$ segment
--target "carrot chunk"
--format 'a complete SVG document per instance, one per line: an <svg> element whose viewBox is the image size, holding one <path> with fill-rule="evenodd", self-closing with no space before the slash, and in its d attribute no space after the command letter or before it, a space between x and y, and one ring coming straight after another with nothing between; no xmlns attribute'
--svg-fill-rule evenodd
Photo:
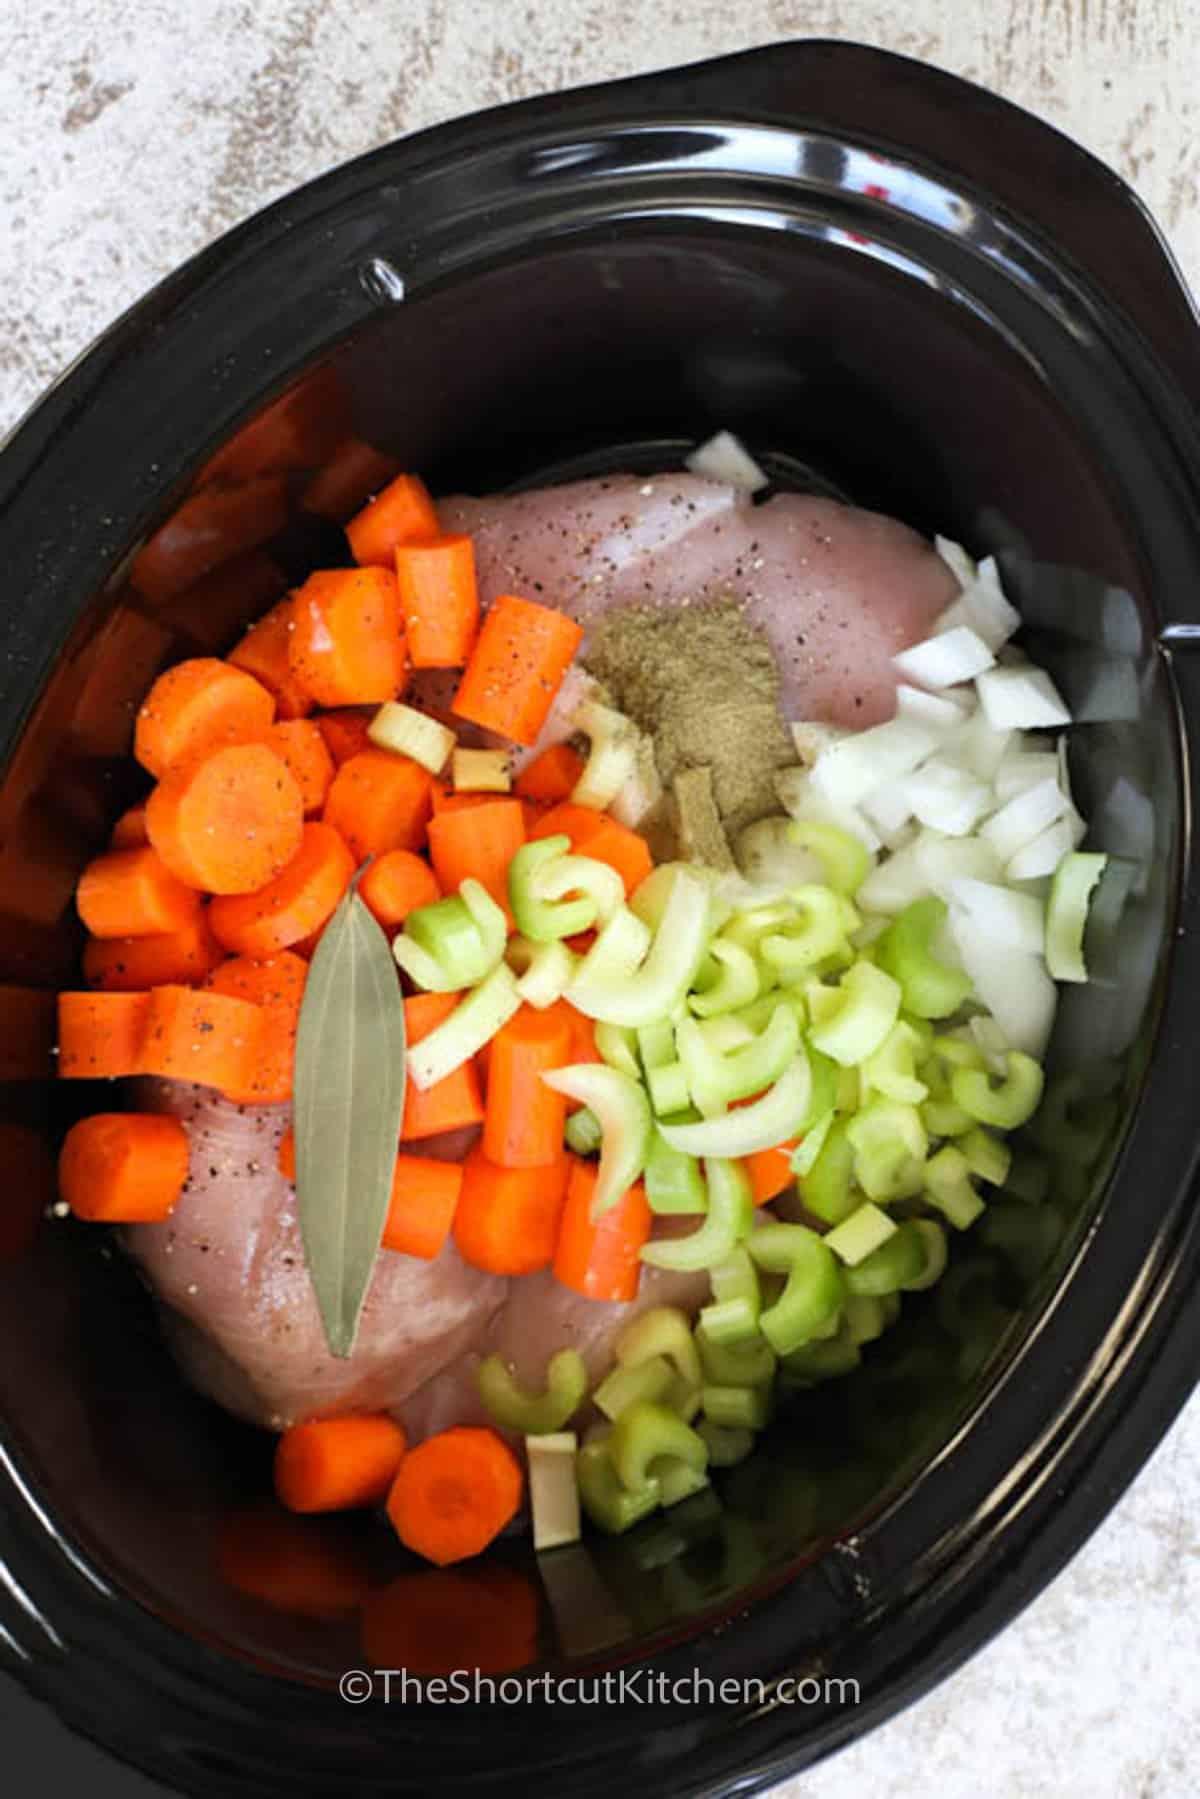
<svg viewBox="0 0 1200 1799"><path fill-rule="evenodd" d="M796 1178L791 1167L791 1156L800 1141L793 1138L790 1142L746 1156L742 1161L750 1180L755 1207L767 1203L794 1184Z"/></svg>
<svg viewBox="0 0 1200 1799"><path fill-rule="evenodd" d="M568 743L559 743L549 747L532 760L514 779L514 792L520 797L537 803L552 805L568 799L583 774L584 759Z"/></svg>
<svg viewBox="0 0 1200 1799"><path fill-rule="evenodd" d="M141 1052L147 1024L150 995L146 992L61 992L58 997L58 1073L61 1078L84 1079L123 1078L139 1072Z"/></svg>
<svg viewBox="0 0 1200 1799"><path fill-rule="evenodd" d="M348 522L345 528L353 555L359 564L391 567L396 549L399 545L436 537L439 533L436 509L424 483L414 474L400 474Z"/></svg>
<svg viewBox="0 0 1200 1799"><path fill-rule="evenodd" d="M83 973L89 987L112 992L137 992L161 985L200 985L223 958L224 952L213 936L205 908L199 907L193 920L178 930L144 937L89 939L83 950Z"/></svg>
<svg viewBox="0 0 1200 1799"><path fill-rule="evenodd" d="M539 1606L535 1586L525 1574L508 1566L484 1562L465 1569L431 1569L403 1574L369 1595L362 1609L362 1645L367 1666L399 1668L421 1676L449 1675L460 1668L495 1674L522 1667L533 1661L537 1649Z"/></svg>
<svg viewBox="0 0 1200 1799"><path fill-rule="evenodd" d="M401 1154L397 1158L388 1213L382 1238L383 1248L429 1260L435 1259L443 1247L449 1234L463 1184L462 1164L431 1157Z"/></svg>
<svg viewBox="0 0 1200 1799"><path fill-rule="evenodd" d="M315 721L336 766L371 748L368 729L376 709L369 707L345 707L322 713Z"/></svg>
<svg viewBox="0 0 1200 1799"><path fill-rule="evenodd" d="M572 1033L563 1010L553 1007L540 1011L525 1005L492 1037L489 1052L483 1150L491 1162L507 1168L537 1168L558 1163L563 1155L563 1132L566 1115L566 1099L544 1083L541 1075L569 1065Z"/></svg>
<svg viewBox="0 0 1200 1799"><path fill-rule="evenodd" d="M144 801L124 812L113 827L108 846L114 850L134 848L146 845L149 841L146 825L146 807Z"/></svg>
<svg viewBox="0 0 1200 1799"><path fill-rule="evenodd" d="M134 749L138 761L157 778L181 763L198 761L220 747L258 740L275 719L275 700L267 689L247 671L215 658L196 658L175 665L155 681L137 717Z"/></svg>
<svg viewBox="0 0 1200 1799"><path fill-rule="evenodd" d="M584 1297L600 1301L631 1301L637 1297L641 1271L640 1250L650 1237L652 1217L641 1183L634 1186L594 1223L589 1215L598 1175L593 1166L573 1157L567 1195L553 1266L556 1279Z"/></svg>
<svg viewBox="0 0 1200 1799"><path fill-rule="evenodd" d="M541 1167L503 1168L489 1160L480 1146L470 1152L464 1164L462 1190L454 1221L455 1244L463 1258L474 1266L497 1274L512 1275L531 1273L549 1266L554 1258L570 1170L569 1158L560 1145L557 1161Z"/></svg>
<svg viewBox="0 0 1200 1799"><path fill-rule="evenodd" d="M76 904L82 921L93 936L100 938L145 937L184 929L195 921L202 905L195 890L176 877L152 847L146 846L105 852L86 867L77 885Z"/></svg>
<svg viewBox="0 0 1200 1799"><path fill-rule="evenodd" d="M411 1079L406 1085L401 1141L413 1141L481 1124L484 1116L477 1071L473 1062L468 1061L426 1090L419 1090ZM412 996L404 1001L407 1041L410 1046L417 1044L454 1011L461 994L430 994Z"/></svg>
<svg viewBox="0 0 1200 1799"><path fill-rule="evenodd" d="M150 993L144 1035L138 1061L138 1073L209 1086L227 1095L247 1090L253 1078L262 1035L262 1012L258 1006L238 998L176 986L163 986Z"/></svg>
<svg viewBox="0 0 1200 1799"><path fill-rule="evenodd" d="M254 892L213 899L208 914L214 935L232 953L264 958L290 948L324 927L341 900L354 873L355 862L338 832L325 823L305 823L298 853L276 877Z"/></svg>
<svg viewBox="0 0 1200 1799"><path fill-rule="evenodd" d="M561 612L515 596L507 595L495 599L486 617L452 704L456 714L525 746L533 745L539 735L563 679L583 638L583 629Z"/></svg>
<svg viewBox="0 0 1200 1799"><path fill-rule="evenodd" d="M464 810L443 810L428 820L429 849L434 871L444 892L456 892L464 879L470 877L479 880L513 924L508 895L508 867L525 841L525 823L520 801L506 797L490 799Z"/></svg>
<svg viewBox="0 0 1200 1799"><path fill-rule="evenodd" d="M305 817L311 817L321 811L334 775L334 762L321 732L315 723L307 719L294 719L278 723L269 730L264 740L267 746L284 762L300 790Z"/></svg>
<svg viewBox="0 0 1200 1799"><path fill-rule="evenodd" d="M60 1194L76 1216L90 1221L116 1223L158 1222L169 1216L181 1194L188 1175L189 1150L187 1132L178 1119L164 1114L104 1113L83 1119L68 1131L59 1159L58 1176Z"/></svg>
<svg viewBox="0 0 1200 1799"><path fill-rule="evenodd" d="M274 1484L277 1497L290 1512L309 1514L365 1508L382 1502L387 1496L408 1446L402 1427L383 1413L330 1418L294 1425L280 1437L274 1460Z"/></svg>
<svg viewBox="0 0 1200 1799"><path fill-rule="evenodd" d="M395 565L410 664L414 668L457 668L465 664L474 645L479 626L479 605L473 545L469 535L450 535L427 542L403 544L395 550Z"/></svg>
<svg viewBox="0 0 1200 1799"><path fill-rule="evenodd" d="M248 630L228 656L229 662L254 677L275 697L278 718L285 720L303 718L313 709L312 698L292 673L289 654L294 621L292 600L290 596L275 605Z"/></svg>
<svg viewBox="0 0 1200 1799"><path fill-rule="evenodd" d="M428 862L410 850L398 849L389 851L372 861L359 882L360 896L383 928L390 932L398 929L413 910L436 901L440 896L440 888Z"/></svg>
<svg viewBox="0 0 1200 1799"><path fill-rule="evenodd" d="M224 748L198 763L175 768L162 779L147 803L147 823L152 845L174 875L190 887L220 895L249 894L262 887L290 863L299 849L303 827L303 802L299 788L281 758L260 742Z"/></svg>
<svg viewBox="0 0 1200 1799"><path fill-rule="evenodd" d="M358 861L396 849L416 850L422 846L431 810L432 775L411 758L371 747L341 764L330 787L324 815L327 823L339 831Z"/></svg>
<svg viewBox="0 0 1200 1799"><path fill-rule="evenodd" d="M396 697L404 685L405 653L396 580L392 569L372 568L315 571L293 597L293 625L289 647L289 664L293 677L323 707L377 703Z"/></svg>
<svg viewBox="0 0 1200 1799"><path fill-rule="evenodd" d="M620 824L608 814L566 802L555 806L543 814L530 833L531 838L536 839L564 833L570 837L573 850L583 856L606 863L620 873L628 895L653 871L653 859L645 840L636 832Z"/></svg>
<svg viewBox="0 0 1200 1799"><path fill-rule="evenodd" d="M516 1456L496 1433L489 1428L456 1427L428 1438L403 1459L387 1502L387 1511L399 1538L409 1548L442 1567L481 1553L516 1515L523 1493L523 1476Z"/></svg>
<svg viewBox="0 0 1200 1799"><path fill-rule="evenodd" d="M258 1051L249 1083L244 1089L228 1088L227 1097L239 1104L266 1105L283 1103L292 1097L295 1043L308 966L298 955L285 951L264 960L238 955L222 963L207 979L206 990L250 1002L260 1008L262 1016Z"/></svg>

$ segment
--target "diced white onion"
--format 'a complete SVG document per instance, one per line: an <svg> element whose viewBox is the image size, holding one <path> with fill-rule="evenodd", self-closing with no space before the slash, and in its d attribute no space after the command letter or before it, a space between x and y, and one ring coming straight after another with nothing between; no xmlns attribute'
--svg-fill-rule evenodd
<svg viewBox="0 0 1200 1799"><path fill-rule="evenodd" d="M1043 879L1053 874L1063 856L1076 846L1071 816L1068 814L1054 822L1014 854L1005 865L1005 877L1011 881L1029 881Z"/></svg>
<svg viewBox="0 0 1200 1799"><path fill-rule="evenodd" d="M833 807L854 806L878 787L909 773L937 748L942 733L912 719L898 717L882 724L842 739L823 750L809 775L813 791Z"/></svg>
<svg viewBox="0 0 1200 1799"><path fill-rule="evenodd" d="M849 805L832 805L812 786L811 772L800 768L779 770L773 780L780 803L792 818L814 820L834 825L859 838L873 854L882 847L882 841L877 831L856 807Z"/></svg>
<svg viewBox="0 0 1200 1799"><path fill-rule="evenodd" d="M855 894L855 904L863 911L890 914L898 913L911 903L929 894L930 884L917 859L918 841L894 852L869 873Z"/></svg>
<svg viewBox="0 0 1200 1799"><path fill-rule="evenodd" d="M1011 665L984 670L976 677L976 686L982 708L993 728L999 730L1015 728L1028 729L1066 725L1071 722L1071 715L1049 675L1042 669L1029 665Z"/></svg>
<svg viewBox="0 0 1200 1799"><path fill-rule="evenodd" d="M940 615L935 628L940 633L961 626L969 628L994 652L1000 650L1019 628L1020 616L1004 595L994 558L988 558L980 566L977 578L965 587L959 598Z"/></svg>
<svg viewBox="0 0 1200 1799"><path fill-rule="evenodd" d="M1057 779L1062 784L1058 759L1054 753L1048 752L1005 754L993 776L996 797L1002 803L1048 779Z"/></svg>
<svg viewBox="0 0 1200 1799"><path fill-rule="evenodd" d="M970 1035L994 1073L1005 1072L1007 1044L1005 1037L994 1019L988 1014L975 1014L969 1021Z"/></svg>
<svg viewBox="0 0 1200 1799"><path fill-rule="evenodd" d="M940 758L930 760L899 783L912 812L922 824L954 837L964 837L993 806L991 788L962 768Z"/></svg>
<svg viewBox="0 0 1200 1799"><path fill-rule="evenodd" d="M969 688L935 694L905 683L898 683L896 690L896 702L897 716L908 718L936 729L950 729L961 724L976 705L975 696Z"/></svg>
<svg viewBox="0 0 1200 1799"><path fill-rule="evenodd" d="M886 847L894 850L913 817L913 809L906 792L905 782L901 780L878 788L861 802L861 811L878 831Z"/></svg>
<svg viewBox="0 0 1200 1799"><path fill-rule="evenodd" d="M979 936L962 911L955 910L950 916L963 965L983 1006L991 1013L1008 1046L1040 1059L1044 1053L1056 1011L1057 989L1047 973L1041 957L1016 951Z"/></svg>
<svg viewBox="0 0 1200 1799"><path fill-rule="evenodd" d="M913 646L893 658L893 666L902 677L921 686L937 689L953 686L973 679L993 667L993 652L978 634L966 625L958 625Z"/></svg>
<svg viewBox="0 0 1200 1799"><path fill-rule="evenodd" d="M959 543L941 536L935 536L935 548L937 553L964 589L972 585L976 579L977 571L974 561Z"/></svg>
<svg viewBox="0 0 1200 1799"><path fill-rule="evenodd" d="M689 471L704 478L724 483L741 491L753 493L768 485L769 478L754 460L739 439L729 431L723 430L713 435L688 456L685 464Z"/></svg>
<svg viewBox="0 0 1200 1799"><path fill-rule="evenodd" d="M985 881L998 881L1001 876L1001 862L994 849L980 836L956 839L927 830L918 838L914 847L915 858L924 884L924 891L933 891L939 898L949 899L954 881L962 879L975 879Z"/></svg>
<svg viewBox="0 0 1200 1799"><path fill-rule="evenodd" d="M1033 896L992 883L960 876L949 884L952 903L966 914L967 920L983 936L1025 953L1040 954L1044 950L1045 932L1044 908Z"/></svg>
<svg viewBox="0 0 1200 1799"><path fill-rule="evenodd" d="M1015 748L1013 731L995 731L981 710L972 713L942 747L942 753L960 762L980 779L991 781L1000 762Z"/></svg>
<svg viewBox="0 0 1200 1799"><path fill-rule="evenodd" d="M1007 861L1033 840L1050 825L1064 816L1071 803L1054 778L1042 781L1011 799L982 826L981 835L993 848L1002 860Z"/></svg>

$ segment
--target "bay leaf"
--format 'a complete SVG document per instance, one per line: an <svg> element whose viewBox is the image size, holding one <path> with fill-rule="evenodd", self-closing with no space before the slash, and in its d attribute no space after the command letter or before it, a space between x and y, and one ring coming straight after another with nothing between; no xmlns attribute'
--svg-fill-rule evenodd
<svg viewBox="0 0 1200 1799"><path fill-rule="evenodd" d="M297 1208L306 1259L329 1349L336 1358L352 1354L364 1300L379 1251L388 1210L403 1113L406 1073L404 1007L395 963L384 932L352 885L324 931L312 959L301 1008L295 1052L294 1111Z"/></svg>

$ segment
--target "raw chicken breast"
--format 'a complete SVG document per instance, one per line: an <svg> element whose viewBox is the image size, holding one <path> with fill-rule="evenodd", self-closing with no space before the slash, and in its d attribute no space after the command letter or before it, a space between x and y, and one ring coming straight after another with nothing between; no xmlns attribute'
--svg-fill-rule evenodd
<svg viewBox="0 0 1200 1799"><path fill-rule="evenodd" d="M191 1140L190 1181L174 1213L166 1223L129 1227L124 1239L166 1308L167 1334L189 1377L225 1407L250 1421L280 1430L298 1419L354 1409L375 1410L395 1407L476 1341L505 1300L508 1282L466 1266L450 1244L433 1263L382 1251L369 1289L354 1354L341 1361L328 1353L305 1263L292 1189L276 1168L279 1142L291 1116L289 1108L240 1109L207 1089L158 1080L140 1083L135 1103L144 1109L170 1112L184 1120Z"/></svg>
<svg viewBox="0 0 1200 1799"><path fill-rule="evenodd" d="M663 474L647 479L628 474L484 500L458 497L438 502L444 530L472 533L482 598L513 591L562 609L587 626L611 606L635 603L667 606L733 597L770 641L781 675L780 706L786 720L813 719L857 729L893 715L895 680L890 658L925 635L935 616L955 598L959 584L929 543L900 522L819 497L780 493L759 506L730 487L685 474Z"/></svg>

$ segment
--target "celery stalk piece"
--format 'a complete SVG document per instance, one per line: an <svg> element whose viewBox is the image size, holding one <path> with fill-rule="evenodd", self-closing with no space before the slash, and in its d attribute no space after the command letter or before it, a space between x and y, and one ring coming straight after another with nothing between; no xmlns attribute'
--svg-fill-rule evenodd
<svg viewBox="0 0 1200 1799"><path fill-rule="evenodd" d="M702 1472L707 1468L708 1450L701 1437L673 1412L653 1402L642 1401L624 1410L614 1424L608 1443L611 1464L625 1490L635 1494L647 1488L653 1465L665 1457L677 1457L695 1471Z"/></svg>
<svg viewBox="0 0 1200 1799"><path fill-rule="evenodd" d="M659 1129L666 1143L684 1153L703 1157L738 1158L777 1146L797 1134L808 1112L813 1080L808 1059L802 1051L765 1095L752 1103L724 1116L683 1124L660 1123Z"/></svg>
<svg viewBox="0 0 1200 1799"><path fill-rule="evenodd" d="M1046 920L1045 954L1048 972L1055 981L1086 982L1088 977L1083 951L1084 935L1092 893L1101 878L1108 860L1104 854L1073 852L1064 856L1057 866L1051 883Z"/></svg>
<svg viewBox="0 0 1200 1799"><path fill-rule="evenodd" d="M786 1356L809 1340L837 1314L846 1290L836 1257L817 1233L802 1225L776 1224L763 1226L749 1239L748 1248L758 1266L772 1273L787 1273L786 1285L778 1300L761 1314L760 1327L777 1354Z"/></svg>
<svg viewBox="0 0 1200 1799"><path fill-rule="evenodd" d="M680 1459L671 1457L663 1459L658 1477L662 1508L668 1509L692 1497L710 1486L709 1476L705 1470L694 1469Z"/></svg>
<svg viewBox="0 0 1200 1799"><path fill-rule="evenodd" d="M814 1122L804 1128L804 1133L791 1158L791 1170L798 1177L802 1179L812 1171L824 1147L826 1138L836 1119L835 1112L831 1108Z"/></svg>
<svg viewBox="0 0 1200 1799"><path fill-rule="evenodd" d="M658 1215L680 1215L701 1214L707 1210L707 1194L697 1160L669 1147L656 1127L647 1157L643 1176L646 1195L651 1211Z"/></svg>
<svg viewBox="0 0 1200 1799"><path fill-rule="evenodd" d="M574 1432L526 1436L526 1447L529 1475L529 1487L535 1552L578 1542L581 1535L580 1502L576 1471L577 1440Z"/></svg>
<svg viewBox="0 0 1200 1799"><path fill-rule="evenodd" d="M880 1297L848 1295L843 1306L843 1323L849 1340L857 1345L876 1340L886 1330L888 1321L883 1301Z"/></svg>
<svg viewBox="0 0 1200 1799"><path fill-rule="evenodd" d="M853 1212L859 1202L854 1186L855 1153L848 1134L848 1120L830 1113L816 1155L806 1168L800 1170L800 1195L806 1210L829 1225L836 1225ZM807 1136L799 1147L802 1151L808 1141Z"/></svg>
<svg viewBox="0 0 1200 1799"><path fill-rule="evenodd" d="M709 1270L714 1302L702 1308L699 1321L709 1339L724 1343L742 1341L756 1334L761 1310L761 1287L757 1271L744 1245L739 1244L720 1262Z"/></svg>
<svg viewBox="0 0 1200 1799"><path fill-rule="evenodd" d="M738 1464L751 1454L755 1446L755 1436L751 1431L720 1426L707 1419L702 1419L696 1429L709 1450L709 1463L711 1467L729 1467Z"/></svg>
<svg viewBox="0 0 1200 1799"><path fill-rule="evenodd" d="M918 1105L928 1097L929 1087L916 1073L917 1056L926 1048L920 1032L901 1017L878 1049L863 1062L860 1071L864 1091L874 1090L886 1098L904 1103Z"/></svg>
<svg viewBox="0 0 1200 1799"><path fill-rule="evenodd" d="M582 1506L592 1523L608 1534L621 1534L659 1507L661 1495L658 1480L650 1479L636 1492L628 1490L619 1479L611 1459L608 1439L583 1444L576 1457L576 1475Z"/></svg>
<svg viewBox="0 0 1200 1799"><path fill-rule="evenodd" d="M969 976L937 959L931 951L931 941L947 916L946 903L935 895L927 895L909 904L893 921L875 946L877 964L901 984L904 1009L920 1018L944 1018L956 1012L972 992Z"/></svg>
<svg viewBox="0 0 1200 1799"><path fill-rule="evenodd" d="M912 1197L921 1192L928 1141L917 1107L893 1101L876 1099L847 1121L847 1137L854 1153L854 1174L859 1186L871 1201L886 1202Z"/></svg>
<svg viewBox="0 0 1200 1799"><path fill-rule="evenodd" d="M619 1365L632 1367L652 1358L662 1356L672 1363L680 1380L689 1388L701 1385L701 1363L687 1315L677 1307L659 1306L652 1308L624 1328L614 1344L614 1354Z"/></svg>
<svg viewBox="0 0 1200 1799"><path fill-rule="evenodd" d="M829 1339L811 1341L790 1354L782 1364L782 1376L786 1387L808 1387L852 1371L861 1362L861 1349L848 1333L839 1332Z"/></svg>
<svg viewBox="0 0 1200 1799"><path fill-rule="evenodd" d="M480 1397L492 1420L502 1428L530 1436L562 1431L587 1395L588 1378L586 1366L577 1350L566 1348L552 1356L547 1364L545 1392L531 1393L517 1383L505 1360L496 1353L488 1357L479 1365L477 1380Z"/></svg>
<svg viewBox="0 0 1200 1799"><path fill-rule="evenodd" d="M519 1008L521 1003L515 978L506 964L501 962L483 982L464 998L449 1017L418 1044L410 1047L407 1053L407 1073L419 1089L426 1090L477 1054Z"/></svg>
<svg viewBox="0 0 1200 1799"><path fill-rule="evenodd" d="M592 928L600 920L605 923L623 903L623 884L614 870L596 861L570 855L570 838L564 834L524 843L513 858L508 871L509 900L518 931L535 942L554 942Z"/></svg>
<svg viewBox="0 0 1200 1799"><path fill-rule="evenodd" d="M668 1018L663 1018L641 1027L634 1033L641 1067L645 1071L674 1062L676 1055L674 1027Z"/></svg>
<svg viewBox="0 0 1200 1799"><path fill-rule="evenodd" d="M704 1165L708 1191L708 1207L703 1223L685 1237L652 1240L640 1250L641 1259L650 1266L678 1272L696 1271L710 1267L728 1257L737 1242L748 1234L753 1227L754 1207L749 1179L739 1162L721 1158L709 1158ZM660 1124L660 1130L666 1137L667 1127Z"/></svg>
<svg viewBox="0 0 1200 1799"><path fill-rule="evenodd" d="M977 1126L964 1133L958 1143L973 1175L993 1186L1002 1187L1008 1180L1013 1155L1009 1147L985 1129Z"/></svg>
<svg viewBox="0 0 1200 1799"><path fill-rule="evenodd" d="M630 1366L617 1365L596 1388L592 1396L595 1404L610 1420L615 1421L629 1405L646 1401L660 1402L670 1390L675 1379L675 1371L670 1361L660 1354Z"/></svg>
<svg viewBox="0 0 1200 1799"><path fill-rule="evenodd" d="M582 855L564 854L545 862L535 870L532 881L533 897L536 902L557 907L577 904L576 895L587 901L592 909L593 923L606 924L624 905L624 883L619 873L607 863Z"/></svg>
<svg viewBox="0 0 1200 1799"><path fill-rule="evenodd" d="M826 885L841 894L852 895L862 883L873 864L873 857L862 840L832 825L813 819L799 819L790 824L787 834L791 842L815 855L821 864Z"/></svg>
<svg viewBox="0 0 1200 1799"><path fill-rule="evenodd" d="M817 965L844 947L846 938L846 920L840 898L830 887L812 884L794 888L789 895L792 904L791 916L781 927L763 934L757 946L762 958L781 975L791 978Z"/></svg>
<svg viewBox="0 0 1200 1799"><path fill-rule="evenodd" d="M971 1183L971 1170L966 1156L956 1147L947 1145L930 1158L925 1169L925 1191L930 1204L940 1211L956 1229L965 1230L984 1212L984 1204Z"/></svg>
<svg viewBox="0 0 1200 1799"><path fill-rule="evenodd" d="M572 995L581 984L603 985L623 981L635 973L643 961L652 942L651 932L629 908L623 906L600 930L578 969L575 981L567 996L574 1003ZM613 1023L628 1023L621 1019Z"/></svg>
<svg viewBox="0 0 1200 1799"><path fill-rule="evenodd" d="M588 1107L580 1107L567 1118L564 1130L564 1139L568 1148L578 1155L587 1157L598 1152L602 1139L602 1128L598 1119Z"/></svg>
<svg viewBox="0 0 1200 1799"><path fill-rule="evenodd" d="M711 1336L706 1325L701 1321L694 1336L706 1384L748 1387L770 1384L776 1372L777 1361L774 1349L761 1333L737 1343L725 1342Z"/></svg>
<svg viewBox="0 0 1200 1799"><path fill-rule="evenodd" d="M538 1010L546 1010L561 998L574 976L579 960L562 941L536 945L527 966L519 975L518 991L523 1002Z"/></svg>
<svg viewBox="0 0 1200 1799"><path fill-rule="evenodd" d="M651 1140L653 1117L645 1092L632 1077L601 1064L581 1064L544 1073L542 1079L549 1087L591 1109L601 1124L602 1136L598 1181L592 1203L593 1218L601 1216L636 1182L644 1167Z"/></svg>
<svg viewBox="0 0 1200 1799"><path fill-rule="evenodd" d="M589 951L567 996L573 1005L590 1017L635 1027L669 1016L684 1000L701 961L709 936L709 889L703 881L683 867L676 874L663 915L641 967L625 976L597 977L593 960L601 939Z"/></svg>
<svg viewBox="0 0 1200 1799"><path fill-rule="evenodd" d="M427 991L452 992L478 984L495 968L505 953L508 926L503 912L479 882L469 878L463 881L457 893L410 912L404 930L396 939L392 950L399 966Z"/></svg>
<svg viewBox="0 0 1200 1799"><path fill-rule="evenodd" d="M1008 1131L1025 1124L1037 1110L1044 1089L1044 1075L1040 1063L1019 1051L1010 1051L1006 1058L1006 1075L999 1084L994 1085L985 1069L957 1068L951 1079L951 1091L954 1102L978 1122Z"/></svg>
<svg viewBox="0 0 1200 1799"><path fill-rule="evenodd" d="M711 1340L718 1342L743 1342L757 1334L757 1315L747 1298L738 1298L712 1303L703 1307L700 1314L700 1320Z"/></svg>
<svg viewBox="0 0 1200 1799"><path fill-rule="evenodd" d="M843 1275L847 1292L852 1296L880 1298L911 1288L914 1281L920 1282L926 1271L929 1253L924 1237L916 1228L916 1221L909 1220L900 1224L888 1239L855 1266L846 1268Z"/></svg>
<svg viewBox="0 0 1200 1799"><path fill-rule="evenodd" d="M597 1051L605 1063L636 1080L641 1079L641 1068L639 1060L635 1033L624 1027L600 1023L595 1026L594 1037Z"/></svg>
<svg viewBox="0 0 1200 1799"><path fill-rule="evenodd" d="M589 697L578 707L571 722L574 728L589 738L589 757L571 795L571 803L603 811L608 807L636 772L641 734L635 724L624 714Z"/></svg>
<svg viewBox="0 0 1200 1799"><path fill-rule="evenodd" d="M711 940L707 948L705 963L698 972L697 989L689 995L688 1004L692 1013L699 1018L712 1018L732 1012L756 999L760 991L760 976L754 956L745 948L731 940L718 936ZM703 979L709 959L715 966L715 972L708 971L708 979Z"/></svg>
<svg viewBox="0 0 1200 1799"><path fill-rule="evenodd" d="M757 1431L764 1429L769 1418L771 1407L771 1388L767 1386L749 1387L709 1384L702 1389L701 1403L705 1418L719 1426Z"/></svg>
<svg viewBox="0 0 1200 1799"><path fill-rule="evenodd" d="M367 727L368 738L378 748L408 757L420 764L435 776L441 773L456 746L455 733L432 717L398 701L386 701L380 706Z"/></svg>
<svg viewBox="0 0 1200 1799"><path fill-rule="evenodd" d="M936 1284L941 1278L946 1268L948 1259L948 1245L945 1231L938 1221L927 1219L911 1220L914 1229L920 1236L926 1259L924 1268L920 1275L909 1279L905 1284L905 1290L910 1291L924 1290Z"/></svg>
<svg viewBox="0 0 1200 1799"><path fill-rule="evenodd" d="M839 983L839 1006L833 1014L810 1029L809 1039L813 1046L843 1066L854 1066L862 1062L881 1046L896 1022L901 1002L901 985L883 970L860 960L850 968Z"/></svg>
<svg viewBox="0 0 1200 1799"><path fill-rule="evenodd" d="M747 1045L723 1055L715 1050L703 1026L692 1019L681 1019L674 1037L692 1101L707 1118L718 1115L734 1102L762 1092L781 1076L801 1051L801 1030L794 1011L785 1005L777 1005L766 1028Z"/></svg>
<svg viewBox="0 0 1200 1799"><path fill-rule="evenodd" d="M680 1062L673 1062L668 1065L652 1068L648 1073L646 1084L655 1117L674 1116L688 1108L691 1098L691 1091L685 1070Z"/></svg>
<svg viewBox="0 0 1200 1799"><path fill-rule="evenodd" d="M856 1266L891 1237L897 1229L895 1222L876 1205L868 1201L827 1234L824 1241L846 1266Z"/></svg>

